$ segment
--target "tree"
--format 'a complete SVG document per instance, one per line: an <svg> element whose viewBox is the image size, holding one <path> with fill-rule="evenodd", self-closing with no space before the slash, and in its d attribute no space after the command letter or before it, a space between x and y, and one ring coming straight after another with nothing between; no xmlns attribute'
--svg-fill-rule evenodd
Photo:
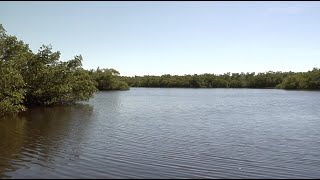
<svg viewBox="0 0 320 180"><path fill-rule="evenodd" d="M60 61L60 51L53 52L51 46L42 46L36 54L32 52L27 44L13 36L7 35L5 30L1 24L0 27L0 114L13 113L25 110L25 106L36 105L54 105L59 104L74 103L78 101L89 100L89 99L97 89L96 89L94 81L87 71L82 68L82 56L75 56L74 59L64 62ZM115 69L113 72L116 73Z"/></svg>
<svg viewBox="0 0 320 180"><path fill-rule="evenodd" d="M90 74L92 78L96 83L95 83L97 88L100 90L128 90L129 88L127 82L121 80L120 73L117 71L113 69L101 69L98 67L96 71L92 70L91 69Z"/></svg>
<svg viewBox="0 0 320 180"><path fill-rule="evenodd" d="M22 52L18 50L24 49L21 46L21 42L19 42L13 37L8 36L5 30L0 23L0 114L14 113L25 110L25 108L22 103L23 103L25 92L25 83L14 61L18 59L15 52Z"/></svg>
<svg viewBox="0 0 320 180"><path fill-rule="evenodd" d="M74 103L78 101L88 100L93 94L96 90L93 80L89 74L81 67L83 62L82 56L75 56L74 59L64 62L59 61L60 56L60 52L52 52L52 47L48 46L42 46L38 53L29 61L30 66L24 75L24 77L27 77L26 81L28 85L26 99L26 104L31 105L48 105L63 104Z"/></svg>
<svg viewBox="0 0 320 180"><path fill-rule="evenodd" d="M5 62L1 61L0 62L0 114L14 113L25 110L25 106L23 106L23 102L25 93L24 90L25 84L22 77L17 70L16 70L9 64Z"/></svg>

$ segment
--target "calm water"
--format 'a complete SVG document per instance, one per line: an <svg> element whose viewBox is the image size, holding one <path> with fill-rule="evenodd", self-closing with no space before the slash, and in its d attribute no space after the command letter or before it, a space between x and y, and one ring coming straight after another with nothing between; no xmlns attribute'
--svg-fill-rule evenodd
<svg viewBox="0 0 320 180"><path fill-rule="evenodd" d="M171 89L149 88L131 88L130 91L98 92L93 99L86 103L73 106L48 108L35 108L18 117L4 118L0 119L0 178L320 178L320 92L304 91L264 90L250 89Z"/></svg>

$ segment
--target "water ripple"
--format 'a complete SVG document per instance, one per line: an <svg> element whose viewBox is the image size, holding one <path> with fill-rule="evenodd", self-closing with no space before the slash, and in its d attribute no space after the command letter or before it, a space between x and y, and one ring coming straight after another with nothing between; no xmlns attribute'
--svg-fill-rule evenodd
<svg viewBox="0 0 320 180"><path fill-rule="evenodd" d="M129 91L99 92L89 103L75 106L32 109L19 119L5 120L0 122L0 178L177 178L209 178L320 178L320 158L319 123L320 112L313 109L320 109L320 93L308 92L273 90L238 89L185 89L133 88Z"/></svg>

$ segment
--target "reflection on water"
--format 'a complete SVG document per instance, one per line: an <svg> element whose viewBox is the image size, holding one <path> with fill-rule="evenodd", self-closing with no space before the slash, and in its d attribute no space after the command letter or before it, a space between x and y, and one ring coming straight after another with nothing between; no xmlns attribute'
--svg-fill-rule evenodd
<svg viewBox="0 0 320 180"><path fill-rule="evenodd" d="M16 117L1 118L0 122L0 178L167 178L311 178L320 178L320 140L320 92L249 89L177 89L147 88L131 88L130 91L99 92L85 105L43 108L34 108Z"/></svg>
<svg viewBox="0 0 320 180"><path fill-rule="evenodd" d="M26 124L26 120L24 117L10 116L12 117L8 117L5 119L0 119L0 178L6 177L5 175L4 177L4 172L10 170L14 170L14 166L9 162L14 159L19 159L22 149L24 143L24 139L26 136L25 128Z"/></svg>
<svg viewBox="0 0 320 180"><path fill-rule="evenodd" d="M39 167L46 167L50 168L50 165L54 165L55 161L60 159L56 157L66 158L70 160L75 159L79 156L79 149L84 139L88 136L90 130L89 128L93 109L91 105L78 104L73 106L47 107L46 108L42 107L32 108L28 111L17 116L6 117L0 119L0 178L8 177L10 173L18 169L24 173L24 177L28 177L28 164L32 164L39 165Z"/></svg>

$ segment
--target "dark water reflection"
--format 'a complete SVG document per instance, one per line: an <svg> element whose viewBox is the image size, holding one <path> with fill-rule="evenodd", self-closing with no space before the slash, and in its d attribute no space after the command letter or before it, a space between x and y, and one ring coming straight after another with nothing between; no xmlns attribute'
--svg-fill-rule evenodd
<svg viewBox="0 0 320 180"><path fill-rule="evenodd" d="M150 88L133 88L129 91L99 92L90 102L73 106L44 108L34 108L16 117L8 117L0 119L0 178L320 178L320 92L247 89L172 89Z"/></svg>
<svg viewBox="0 0 320 180"><path fill-rule="evenodd" d="M16 174L22 178L34 177L37 178L45 177L47 175L41 173L41 168L52 168L57 161L75 161L79 156L79 150L83 142L90 132L90 122L92 118L93 107L89 105L78 104L73 106L53 107L49 107L45 108L41 107L33 108L28 111L17 116L2 118L0 120L0 177L5 178L10 177L12 173ZM35 170L39 175L35 174L34 171L30 171L30 168Z"/></svg>

